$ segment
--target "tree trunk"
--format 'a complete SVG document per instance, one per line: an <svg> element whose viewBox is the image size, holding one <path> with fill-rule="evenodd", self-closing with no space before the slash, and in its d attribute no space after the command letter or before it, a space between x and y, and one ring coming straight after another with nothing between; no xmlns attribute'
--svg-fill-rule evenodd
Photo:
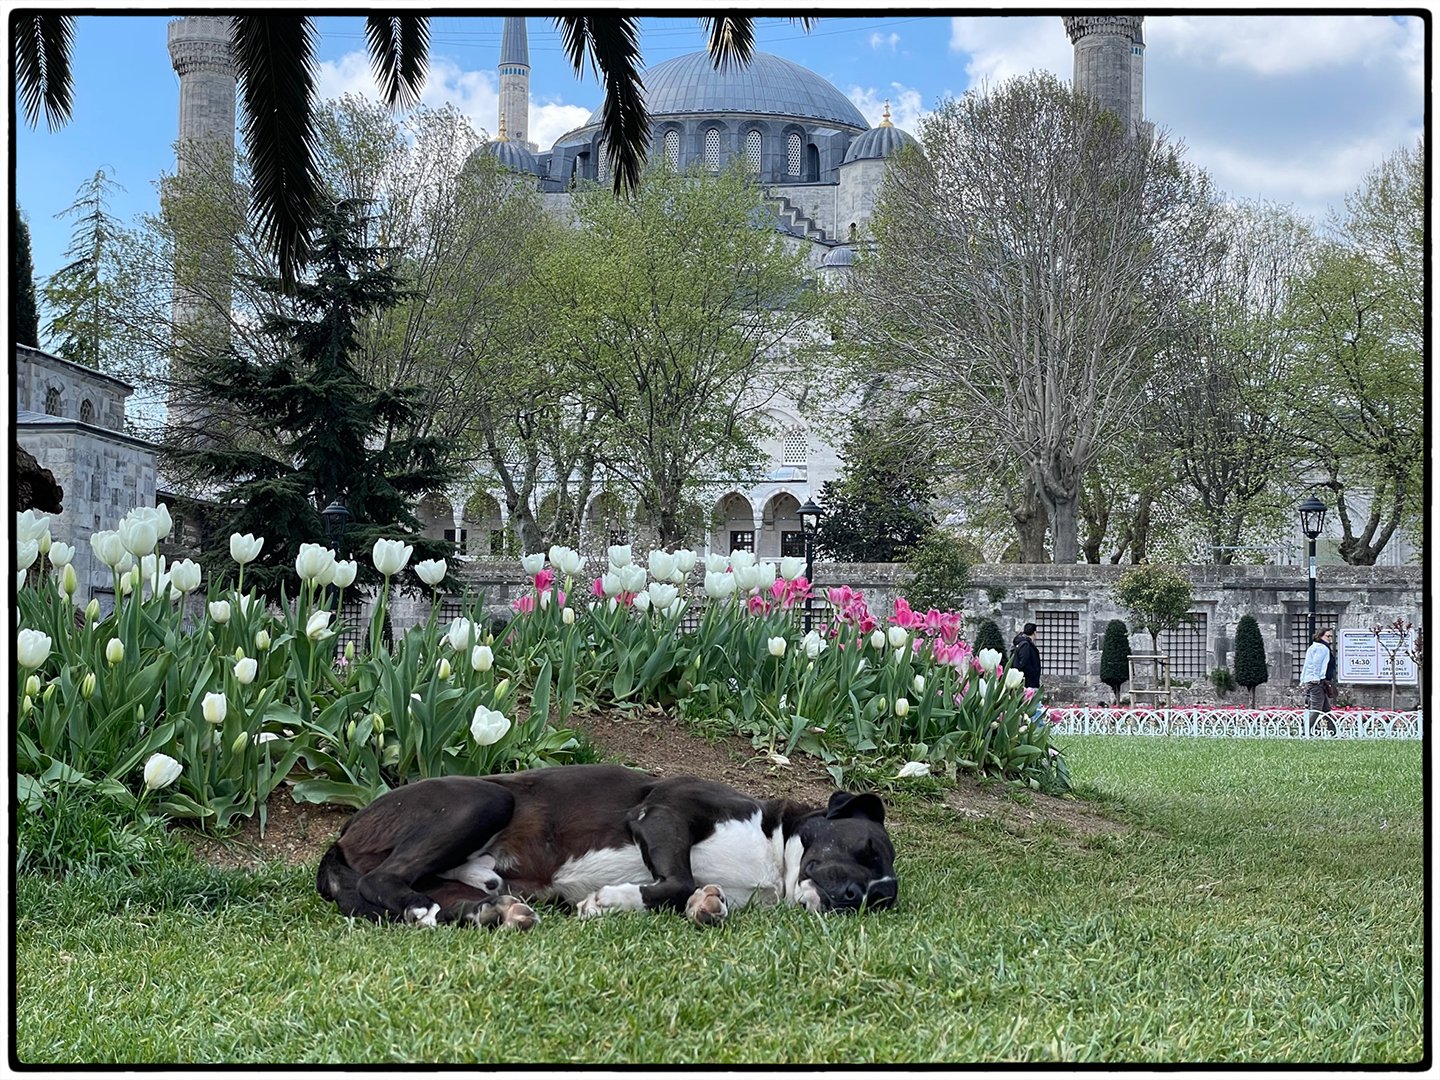
<svg viewBox="0 0 1440 1080"><path fill-rule="evenodd" d="M1048 522L1044 506L1039 500L1032 480L1027 473L1022 475L1018 492L1013 489L1006 490L1005 505L1016 530L1021 563L1034 564L1048 562L1045 543Z"/></svg>
<svg viewBox="0 0 1440 1080"><path fill-rule="evenodd" d="M1154 492L1142 491L1139 496L1130 534L1131 562L1137 565L1146 562L1149 529L1151 522L1151 511L1154 500Z"/></svg>

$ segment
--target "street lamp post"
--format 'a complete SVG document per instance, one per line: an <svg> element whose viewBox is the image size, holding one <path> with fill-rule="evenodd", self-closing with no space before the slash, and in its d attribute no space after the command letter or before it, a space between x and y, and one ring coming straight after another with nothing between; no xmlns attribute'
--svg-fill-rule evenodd
<svg viewBox="0 0 1440 1080"><path fill-rule="evenodd" d="M814 546L820 520L825 511L810 498L798 509L804 537L806 557L806 582L810 587L806 594L804 626L807 634L812 630L812 615Z"/></svg>
<svg viewBox="0 0 1440 1080"><path fill-rule="evenodd" d="M1325 517L1327 510L1326 506L1312 494L1298 506L1302 530L1308 541L1309 580L1308 615L1308 640L1313 641L1316 629L1317 583L1316 540L1323 530Z"/></svg>
<svg viewBox="0 0 1440 1080"><path fill-rule="evenodd" d="M344 558L346 553L342 548L349 512L344 502L337 499L329 504L321 513L325 521L327 539L339 558Z"/></svg>

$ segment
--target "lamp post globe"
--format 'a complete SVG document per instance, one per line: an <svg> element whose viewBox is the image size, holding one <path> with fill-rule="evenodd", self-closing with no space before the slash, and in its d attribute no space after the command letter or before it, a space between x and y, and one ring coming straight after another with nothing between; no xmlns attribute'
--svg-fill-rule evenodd
<svg viewBox="0 0 1440 1080"><path fill-rule="evenodd" d="M1302 531L1308 540L1308 640L1313 641L1316 629L1317 577L1316 541L1323 531L1327 507L1312 493L1298 507Z"/></svg>
<svg viewBox="0 0 1440 1080"><path fill-rule="evenodd" d="M346 526L349 516L348 508L343 501L337 499L331 502L321 513L324 519L326 528L326 535L331 547L336 551L338 557L343 558L346 553L341 550Z"/></svg>

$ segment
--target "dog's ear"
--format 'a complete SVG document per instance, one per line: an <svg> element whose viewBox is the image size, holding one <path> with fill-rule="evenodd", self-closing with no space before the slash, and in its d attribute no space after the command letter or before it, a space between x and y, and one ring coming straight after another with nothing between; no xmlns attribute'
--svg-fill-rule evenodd
<svg viewBox="0 0 1440 1080"><path fill-rule="evenodd" d="M845 791L836 791L830 798L825 816L830 819L853 817L865 818L883 826L885 813L883 803L877 795L870 793L853 794Z"/></svg>

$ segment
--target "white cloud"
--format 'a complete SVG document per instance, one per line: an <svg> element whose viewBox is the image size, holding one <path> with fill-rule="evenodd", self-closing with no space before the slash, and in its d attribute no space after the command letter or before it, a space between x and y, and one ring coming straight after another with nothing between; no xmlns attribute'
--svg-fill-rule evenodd
<svg viewBox="0 0 1440 1080"><path fill-rule="evenodd" d="M1073 51L1063 30L1058 31L1056 16L952 17L950 51L969 55L965 68L972 86L982 83L993 84L1037 70L1049 71L1068 83L1073 73Z"/></svg>
<svg viewBox="0 0 1440 1080"><path fill-rule="evenodd" d="M560 136L573 129L586 124L592 112L590 108L556 102L537 104L532 101L530 112L531 134L530 139L543 151L549 150Z"/></svg>
<svg viewBox="0 0 1440 1080"><path fill-rule="evenodd" d="M897 32L892 32L887 35L875 30L869 37L869 43L872 49L879 50L887 49L892 53L896 52L899 43L901 39Z"/></svg>
<svg viewBox="0 0 1440 1080"><path fill-rule="evenodd" d="M1352 64L1393 63L1399 53L1403 62L1417 67L1423 64L1423 23L1414 18L1399 22L1387 15L1322 16L1313 14L1296 16L1181 16L1146 19L1147 48L1209 65L1245 69L1267 76L1288 75Z"/></svg>
<svg viewBox="0 0 1440 1080"><path fill-rule="evenodd" d="M914 134L919 121L927 114L923 108L922 96L919 91L896 82L883 90L851 86L847 91L847 97L852 101L872 127L878 125L883 117L884 105L887 99L890 103L891 121L894 125Z"/></svg>

